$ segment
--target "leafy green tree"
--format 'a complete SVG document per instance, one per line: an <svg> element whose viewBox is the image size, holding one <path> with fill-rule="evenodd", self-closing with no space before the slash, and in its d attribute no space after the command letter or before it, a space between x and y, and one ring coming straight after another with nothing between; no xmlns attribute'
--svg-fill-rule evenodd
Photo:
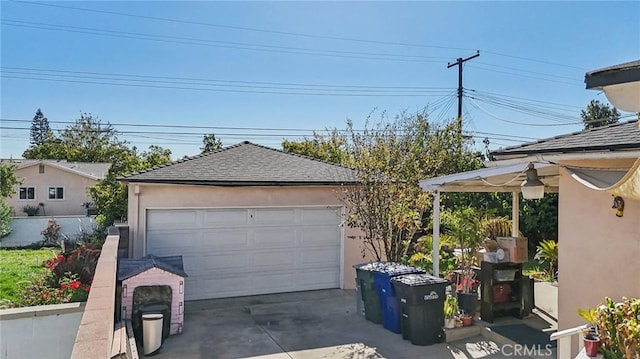
<svg viewBox="0 0 640 359"><path fill-rule="evenodd" d="M30 131L30 146L32 147L39 146L52 137L53 134L50 127L48 120L44 115L41 109L37 109L37 110L33 119Z"/></svg>
<svg viewBox="0 0 640 359"><path fill-rule="evenodd" d="M3 198L11 197L12 195L16 193L16 186L20 184L21 180L16 177L14 171L17 165L10 163L4 163L0 162L0 197Z"/></svg>
<svg viewBox="0 0 640 359"><path fill-rule="evenodd" d="M130 148L128 142L119 139L119 132L109 123L104 124L100 119L88 113L82 113L75 122L59 132L59 137L52 136L39 145L34 146L25 152L25 158L50 159L84 162L99 162L112 163L105 179L89 189L89 194L96 207L98 213L97 220L101 225L106 226L112 225L116 219L122 219L126 217L127 209L127 187L117 181L117 177L130 173L140 171L166 163L170 161L171 151L158 146L150 146L148 151L139 152L135 147Z"/></svg>
<svg viewBox="0 0 640 359"><path fill-rule="evenodd" d="M16 166L14 164L0 163L0 238L8 235L11 231L10 225L12 212L5 199L12 196L16 191L15 187L21 183L21 180L16 177L14 171Z"/></svg>
<svg viewBox="0 0 640 359"><path fill-rule="evenodd" d="M215 134L205 134L203 137L203 147L200 148L203 154L204 153L209 152L221 149L223 147L221 139L217 138L216 138Z"/></svg>
<svg viewBox="0 0 640 359"><path fill-rule="evenodd" d="M111 225L117 220L126 220L128 200L128 192L126 186L118 181L117 178L126 174L140 171L158 166L167 163L171 161L171 151L155 145L151 145L148 150L138 153L136 148L122 152L117 159L117 165L113 165L105 179L101 181L96 185L89 188L89 193L96 206L98 212L97 221L102 225L107 226Z"/></svg>
<svg viewBox="0 0 640 359"><path fill-rule="evenodd" d="M604 104L597 100L591 100L585 109L581 111L581 117L584 124L584 129L589 129L608 125L617 123L619 121L620 115L617 109L606 104Z"/></svg>
<svg viewBox="0 0 640 359"><path fill-rule="evenodd" d="M281 143L285 152L302 155L318 159L327 162L342 164L346 164L350 158L347 148L347 140L345 136L340 134L336 129L326 131L326 135L321 134L314 132L313 138L305 138L300 142L285 140Z"/></svg>
<svg viewBox="0 0 640 359"><path fill-rule="evenodd" d="M430 196L419 187L419 180L457 172L470 167L479 167L481 163L477 153L470 150L470 143L463 143L463 148L458 151L460 144L455 123L435 124L428 121L426 115L409 115L403 113L390 122L384 114L379 122L361 131L355 130L349 121L346 132L349 157L347 165L356 170L358 186L347 186L343 193L343 201L351 209L346 221L349 226L361 228L364 233L362 240L366 249L370 251L376 259L399 261L410 255L419 236L425 227L432 205Z"/></svg>

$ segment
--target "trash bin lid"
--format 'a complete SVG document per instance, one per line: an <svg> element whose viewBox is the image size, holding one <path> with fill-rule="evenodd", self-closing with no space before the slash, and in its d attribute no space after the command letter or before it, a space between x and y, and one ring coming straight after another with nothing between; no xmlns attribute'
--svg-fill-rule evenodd
<svg viewBox="0 0 640 359"><path fill-rule="evenodd" d="M169 311L171 305L167 304L159 304L155 303L157 304L140 304L138 308L138 311L144 313L160 313L164 311Z"/></svg>
<svg viewBox="0 0 640 359"><path fill-rule="evenodd" d="M416 286L421 286L437 284L449 284L450 282L442 278L429 275L425 274L404 274L406 275L397 276L391 279L392 281L399 282L411 287Z"/></svg>
<svg viewBox="0 0 640 359"><path fill-rule="evenodd" d="M413 267L397 263L390 263L389 265L382 267L373 269L374 271L385 274L391 276L396 276L405 274L416 273L425 273L424 269Z"/></svg>
<svg viewBox="0 0 640 359"><path fill-rule="evenodd" d="M143 320L156 320L163 319L163 314L157 313L150 313L146 314L143 314L142 317Z"/></svg>
<svg viewBox="0 0 640 359"><path fill-rule="evenodd" d="M374 271L387 267L387 266L395 264L396 263L390 262L368 262L370 263L365 263L357 264L353 266L356 270L357 269L365 271Z"/></svg>

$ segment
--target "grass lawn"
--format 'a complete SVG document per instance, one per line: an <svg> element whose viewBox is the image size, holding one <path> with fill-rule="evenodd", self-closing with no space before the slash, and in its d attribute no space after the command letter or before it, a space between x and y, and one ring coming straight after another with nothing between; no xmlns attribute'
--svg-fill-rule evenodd
<svg viewBox="0 0 640 359"><path fill-rule="evenodd" d="M7 299L13 302L17 300L21 289L31 283L33 279L46 273L47 269L43 265L43 261L53 258L59 253L59 249L53 248L44 248L36 250L0 250L0 299Z"/></svg>

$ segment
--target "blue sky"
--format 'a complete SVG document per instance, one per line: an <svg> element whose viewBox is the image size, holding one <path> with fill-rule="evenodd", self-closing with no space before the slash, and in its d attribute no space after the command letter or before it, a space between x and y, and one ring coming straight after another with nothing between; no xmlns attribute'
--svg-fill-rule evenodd
<svg viewBox="0 0 640 359"><path fill-rule="evenodd" d="M175 158L199 153L203 133L215 133L227 146L245 140L278 148L283 139L295 139L329 127L344 128L348 118L360 129L373 109L393 116L404 110L414 113L428 106L431 118L437 121L456 118L457 69L447 69L447 63L480 52L480 56L464 65L464 85L468 95L464 102L464 129L475 134L479 144L486 135L494 148L581 130L579 112L592 98L607 102L603 94L584 89L584 72L640 58L640 2L544 2L457 2L240 2L88 1L36 3L4 0L1 5L1 92L0 157L19 157L28 146L30 121L39 107L56 130L88 111L122 132L122 137L143 150L153 143L171 149Z"/></svg>

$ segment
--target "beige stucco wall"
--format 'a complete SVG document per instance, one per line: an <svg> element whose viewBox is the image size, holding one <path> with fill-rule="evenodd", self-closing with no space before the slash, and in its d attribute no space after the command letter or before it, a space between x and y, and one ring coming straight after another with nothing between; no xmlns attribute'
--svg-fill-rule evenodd
<svg viewBox="0 0 640 359"><path fill-rule="evenodd" d="M622 296L633 297L640 297L640 200L625 198L624 217L616 217L615 212L612 208L613 198L610 193L592 190L572 179L564 168L560 168L559 221L559 282L558 303L559 329L564 329L584 324L584 320L577 315L577 309L594 307L601 303L606 295L618 301ZM633 164L633 160L563 162L562 164L600 168L629 167Z"/></svg>
<svg viewBox="0 0 640 359"><path fill-rule="evenodd" d="M150 208L159 209L165 208L250 207L312 206L333 206L342 207L343 205L338 198L337 187L231 187L141 184L133 184L129 184L128 222L130 229L133 256L137 258L144 255L144 247L145 211ZM359 231L345 226L343 237L344 248L343 277L344 289L351 289L355 287L355 271L351 266L370 260L362 257L362 244L356 239L349 238L359 235Z"/></svg>
<svg viewBox="0 0 640 359"><path fill-rule="evenodd" d="M82 207L81 204L90 200L87 192L87 188L96 184L97 181L74 173L50 166L45 164L45 169L44 173L39 173L39 165L37 164L31 166L14 170L17 178L22 179L22 184L16 187L16 193L7 201L9 206L14 208L15 216L27 216L23 211L23 207L27 205L36 206L40 203L44 203L44 212L41 207L38 215L54 216L67 215L81 215L86 214L86 208ZM35 200L19 200L19 187L35 187ZM64 199L60 200L52 200L48 199L48 187L64 187Z"/></svg>

